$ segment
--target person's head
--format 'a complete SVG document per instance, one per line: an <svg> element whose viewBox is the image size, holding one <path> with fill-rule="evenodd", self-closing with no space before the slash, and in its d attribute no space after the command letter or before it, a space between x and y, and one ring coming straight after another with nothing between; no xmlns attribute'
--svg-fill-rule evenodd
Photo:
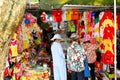
<svg viewBox="0 0 120 80"><path fill-rule="evenodd" d="M86 34L85 36L84 34L84 38L83 42L86 43L90 43L90 39L91 41L90 35Z"/></svg>
<svg viewBox="0 0 120 80"><path fill-rule="evenodd" d="M55 34L51 40L54 41L59 42L63 41L63 40L60 35L61 34Z"/></svg>
<svg viewBox="0 0 120 80"><path fill-rule="evenodd" d="M70 37L71 40L74 41L78 41L79 37L76 33L72 33Z"/></svg>

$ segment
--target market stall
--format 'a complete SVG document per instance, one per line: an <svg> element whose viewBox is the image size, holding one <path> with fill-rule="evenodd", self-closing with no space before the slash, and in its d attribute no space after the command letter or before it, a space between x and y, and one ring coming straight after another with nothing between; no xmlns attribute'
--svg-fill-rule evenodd
<svg viewBox="0 0 120 80"><path fill-rule="evenodd" d="M38 26L37 22L37 18L35 17L30 13L25 13L24 16L22 23L19 25L17 30L14 34L9 44L9 50L7 63L6 68L4 72L4 77L5 79L10 78L13 80L49 80L50 78L51 73L50 64L51 57L46 50L44 45L43 42L42 38L43 30Z"/></svg>

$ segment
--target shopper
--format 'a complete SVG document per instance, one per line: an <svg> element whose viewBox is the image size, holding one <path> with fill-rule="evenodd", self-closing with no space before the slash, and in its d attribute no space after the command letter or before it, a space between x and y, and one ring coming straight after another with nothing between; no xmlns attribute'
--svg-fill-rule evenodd
<svg viewBox="0 0 120 80"><path fill-rule="evenodd" d="M96 39L91 39L89 35L85 35L84 37L84 41L83 45L88 59L88 65L90 68L91 80L95 80L95 71L94 73L95 69L95 65L94 62L95 62L97 57L96 53L96 49L100 46L99 45L95 40ZM87 80L88 80L88 78L84 79Z"/></svg>
<svg viewBox="0 0 120 80"><path fill-rule="evenodd" d="M73 33L70 37L72 41L72 43L70 47L68 47L67 52L67 64L68 72L72 73L71 74L71 80L84 80L84 70L85 66L84 65L84 61L86 57L84 49L81 44L78 43L79 38L77 34L75 33Z"/></svg>
<svg viewBox="0 0 120 80"><path fill-rule="evenodd" d="M52 46L51 44L51 49L53 61L53 69L54 73L53 71L54 76L54 80L67 80L66 71L66 66L65 59L65 55L63 51L63 49L61 45L62 44L60 44L63 39L61 38L60 34L55 34L51 40L53 41Z"/></svg>

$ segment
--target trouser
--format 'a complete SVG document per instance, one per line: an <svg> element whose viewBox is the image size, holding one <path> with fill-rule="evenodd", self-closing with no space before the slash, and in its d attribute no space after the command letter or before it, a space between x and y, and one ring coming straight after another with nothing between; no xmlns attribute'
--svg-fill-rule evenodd
<svg viewBox="0 0 120 80"><path fill-rule="evenodd" d="M90 70L91 80L95 80L95 74L94 70L95 72L95 67L94 63L88 63L88 65L90 68ZM87 76L85 79L86 80L88 80Z"/></svg>
<svg viewBox="0 0 120 80"><path fill-rule="evenodd" d="M84 71L78 72L72 71L71 76L71 80L84 80Z"/></svg>

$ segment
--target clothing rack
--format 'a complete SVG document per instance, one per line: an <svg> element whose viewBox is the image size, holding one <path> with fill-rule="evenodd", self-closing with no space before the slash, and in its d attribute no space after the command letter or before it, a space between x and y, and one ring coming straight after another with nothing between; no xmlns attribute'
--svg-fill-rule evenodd
<svg viewBox="0 0 120 80"><path fill-rule="evenodd" d="M67 4L62 7L63 10L74 9L78 9L82 11L88 10L87 11L93 10L97 11L98 10L102 11L109 10L113 10L114 8L114 6L100 6L86 5L71 5Z"/></svg>

